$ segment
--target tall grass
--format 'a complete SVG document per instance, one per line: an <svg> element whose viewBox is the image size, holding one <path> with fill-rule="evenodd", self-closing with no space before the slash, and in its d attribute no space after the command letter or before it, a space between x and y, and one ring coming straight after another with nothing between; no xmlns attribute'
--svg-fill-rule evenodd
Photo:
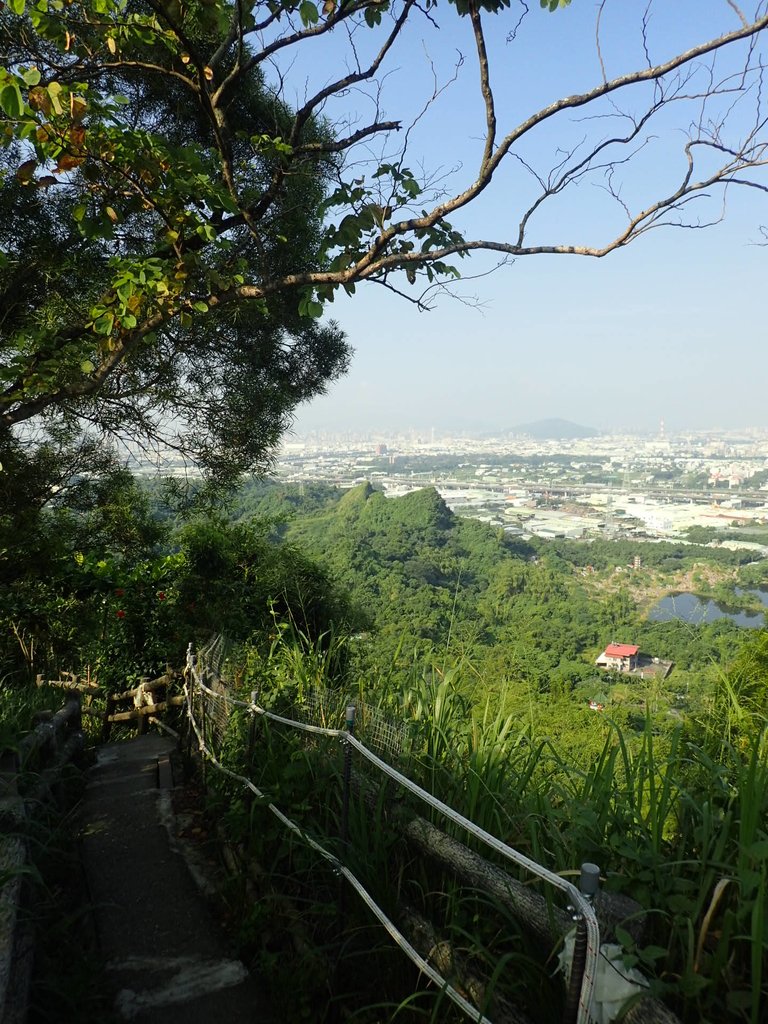
<svg viewBox="0 0 768 1024"><path fill-rule="evenodd" d="M56 710L62 703L60 694L52 694L50 689L39 689L31 682L20 683L11 681L10 677L0 678L0 752L4 749L15 749L19 740L32 726L35 713L45 709Z"/></svg>
<svg viewBox="0 0 768 1024"><path fill-rule="evenodd" d="M603 740L595 755L579 763L506 709L503 697L473 703L463 686L461 663L448 666L443 658L388 677L386 689L367 688L365 699L407 722L411 743L403 764L411 777L482 827L556 871L574 871L585 858L600 864L607 888L634 897L646 911L645 935L639 943L621 931L628 961L642 966L654 989L686 1023L740 1021L758 1024L768 1002L768 899L768 727L751 707L747 732L731 692L727 697L733 712L726 733L711 721L673 724L649 711L635 729L602 719ZM500 962L516 966L496 973L502 997L510 976L525 980L511 996L541 1020L557 1011L560 990L532 968L528 949L501 908L482 905L447 872L414 857L397 832L391 806L410 802L379 785L377 799L354 798L349 819L350 845L339 852L394 917L404 904L437 916L439 930L468 961L490 976ZM339 750L264 727L252 771L288 812L296 811L313 831L339 835L341 758ZM340 724L350 687L338 688L330 647L312 648L300 637L281 633L268 653L253 660L244 688L259 684L262 702L283 708L303 701L310 687L325 686L334 694L325 705L331 724ZM263 862L268 840L273 840L270 867L295 886L297 873L318 896L318 906L337 899L337 885L307 852L277 836L277 831L253 820L252 846ZM326 912L319 933L332 947L334 940ZM391 994L392 1005L402 1008L388 1020L401 1016L409 996Z"/></svg>

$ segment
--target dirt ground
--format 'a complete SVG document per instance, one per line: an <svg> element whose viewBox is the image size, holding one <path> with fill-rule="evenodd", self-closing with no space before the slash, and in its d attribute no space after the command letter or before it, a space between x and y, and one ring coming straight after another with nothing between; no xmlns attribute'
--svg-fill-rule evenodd
<svg viewBox="0 0 768 1024"><path fill-rule="evenodd" d="M615 570L601 573L589 573L580 568L575 570L588 593L593 596L606 596L624 589L628 591L641 612L645 612L659 600L669 594L683 592L700 592L703 583L713 587L718 584L735 582L737 574L736 567L697 563L689 569L675 573L664 573L651 567L619 567Z"/></svg>

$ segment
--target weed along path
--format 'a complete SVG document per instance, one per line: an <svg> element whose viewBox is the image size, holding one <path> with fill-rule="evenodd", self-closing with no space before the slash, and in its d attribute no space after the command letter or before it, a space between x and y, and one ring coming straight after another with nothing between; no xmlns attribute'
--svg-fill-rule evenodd
<svg viewBox="0 0 768 1024"><path fill-rule="evenodd" d="M100 949L106 969L106 988L114 997L115 1019L145 1024L204 1024L226 1020L227 1024L269 1024L274 1020L260 986L239 960L233 957L176 845L170 822L170 754L176 744L169 738L146 734L133 740L101 746L86 789L82 810L82 848Z"/></svg>

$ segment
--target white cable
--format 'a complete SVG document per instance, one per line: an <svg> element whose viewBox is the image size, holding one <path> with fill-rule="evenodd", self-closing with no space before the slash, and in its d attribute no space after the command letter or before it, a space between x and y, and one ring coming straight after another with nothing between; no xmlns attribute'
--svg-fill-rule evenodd
<svg viewBox="0 0 768 1024"><path fill-rule="evenodd" d="M224 694L218 693L204 684L198 674L193 667L193 675L199 688L211 696L234 706L243 708L268 719L303 731L327 736L332 738L346 736L345 730L320 727L311 725L287 718L266 710L253 703L236 699Z"/></svg>
<svg viewBox="0 0 768 1024"><path fill-rule="evenodd" d="M478 1024L493 1024L482 1013L465 999L418 953L383 910L378 906L360 881L337 857L301 829L297 823L290 819L274 804L268 803L267 808L289 829L323 857L348 881L395 942L425 975L443 991L463 1012ZM205 743L193 715L188 686L184 687L189 719L198 741L199 749L215 767L228 776L242 783L261 799L265 799L265 794L246 777L232 771L221 764Z"/></svg>
<svg viewBox="0 0 768 1024"><path fill-rule="evenodd" d="M429 793L385 762L366 747L348 731L326 729L308 725L274 714L249 703L232 701L238 705L285 725L305 731L340 738L359 751L362 756L386 775L507 859L556 887L567 895L572 905L584 919L587 931L587 951L579 1003L578 1024L589 1024L590 1018L589 1008L592 1001L600 944L599 926L593 906L573 884L510 847ZM194 679L202 689L216 697L228 699L205 686L196 671L194 664L190 663Z"/></svg>
<svg viewBox="0 0 768 1024"><path fill-rule="evenodd" d="M260 715L272 721L287 725L302 731L318 734L333 738L344 738L347 734L346 730L328 728L310 725L280 716L254 705L249 705L250 709L256 714Z"/></svg>
<svg viewBox="0 0 768 1024"><path fill-rule="evenodd" d="M593 906L574 885L512 848L478 826L446 804L433 796L374 754L350 733L344 733L344 739L382 772L500 854L566 893L574 906L585 919L587 930L587 955L580 1001L579 1024L588 1024L590 1005L596 972L599 947L599 927Z"/></svg>

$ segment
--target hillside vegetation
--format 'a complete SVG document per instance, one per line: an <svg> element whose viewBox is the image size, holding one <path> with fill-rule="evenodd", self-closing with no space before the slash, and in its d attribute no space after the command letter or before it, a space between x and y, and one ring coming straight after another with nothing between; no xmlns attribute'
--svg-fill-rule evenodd
<svg viewBox="0 0 768 1024"><path fill-rule="evenodd" d="M724 589L766 582L764 569L737 553L685 545L520 541L476 521L456 517L432 488L389 500L366 484L345 492L317 486L289 489L255 483L243 489L227 513L184 515L123 474L95 492L90 485L15 522L10 510L2 522L7 553L12 530L17 556L0 581L4 676L2 692L6 743L22 721L19 698L38 672L87 671L114 690L182 659L187 642L204 643L214 632L227 634L243 694L257 690L264 704L293 714L317 690L332 704L363 701L406 732L405 769L432 792L507 842L557 871L574 871L584 858L600 863L607 889L630 896L649 912L642 941L620 931L627 962L642 967L656 992L688 1023L759 1022L768 994L766 899L768 772L765 711L768 688L768 634L721 621L703 626L648 622L639 592L673 590L696 574ZM336 882L320 873L314 857L261 818L265 808L245 805L241 792L226 784L217 791L217 816L260 866L263 890L254 907L235 899L244 951L276 978L303 968L282 941L287 897L302 909L304 981L294 994L297 1015L326 1006L318 1021L335 1021L341 993L357 1007L352 1018L365 1023L399 1019L406 1004L415 1019L450 1019L410 994L383 937L352 909L344 956L327 912ZM349 857L383 904L396 916L403 900L422 913L438 902L443 932L493 975L499 963L514 963L499 990L541 1022L560 1014L561 987L530 956L513 923L457 886L450 873L420 862L398 843L383 802L375 814L357 808ZM225 755L250 773L280 807L303 816L307 828L337 828L336 763L327 751L266 733L247 765L245 736L236 722ZM669 678L640 679L600 674L593 661L608 642L619 639L676 664ZM325 957L337 958L331 982Z"/></svg>
<svg viewBox="0 0 768 1024"><path fill-rule="evenodd" d="M271 532L316 557L350 594L353 604L376 626L361 647L361 661L370 670L379 665L407 664L414 652L429 651L463 663L468 676L475 679L483 694L505 692L507 702L518 692L568 696L584 703L599 693L621 706L630 700L644 707L647 692L639 681L628 690L625 680L610 688L593 664L599 652L614 638L637 644L649 654L675 663L669 699L684 689L690 703L705 700L722 667L736 657L746 634L726 619L703 625L647 621L645 604L636 598L652 586L657 593L677 591L680 580L708 568L732 587L750 554L669 543L522 541L475 520L455 516L432 487L392 500L365 483L345 493L317 487L304 499L297 490L274 488L253 502L246 491L242 499L249 512L277 517ZM768 567L760 566L761 578L752 572L752 585L768 577ZM632 568L635 555L641 556L641 568Z"/></svg>

